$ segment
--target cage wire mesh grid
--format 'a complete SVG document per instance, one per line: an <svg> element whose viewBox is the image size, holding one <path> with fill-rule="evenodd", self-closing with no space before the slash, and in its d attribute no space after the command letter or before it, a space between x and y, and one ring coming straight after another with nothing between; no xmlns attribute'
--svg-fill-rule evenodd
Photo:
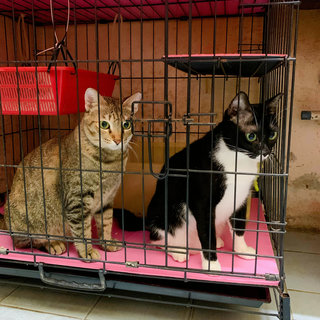
<svg viewBox="0 0 320 320"><path fill-rule="evenodd" d="M256 286L272 286L280 289L279 319L289 315L284 300L284 277L283 238L285 231L285 219L288 167L289 159L296 42L299 1L153 1L76 1L58 0L54 1L36 0L21 1L3 0L0 5L0 42L4 49L0 53L0 67L11 67L18 80L20 67L26 66L43 69L52 64L53 68L65 65L98 73L109 73L111 64L115 65L116 82L113 95L121 100L139 91L143 94L135 118L131 118L134 146L126 166L122 155L121 170L111 172L120 174L121 182L113 208L120 208L120 217L125 218L125 209L141 216L141 231L126 231L123 224L114 222L113 235L122 249L116 252L100 251L100 259L90 263L85 262L78 255L72 243L84 243L86 247L93 241L97 244L97 238L49 234L45 232L33 233L23 232L28 239L42 238L49 241L62 240L67 244L67 251L62 255L52 255L34 248L19 249L13 245L11 236L20 234L14 230L0 230L1 260L30 262L37 266L41 263L83 269L96 269L110 272L141 275L191 281L234 283ZM224 246L211 252L217 252L223 271L209 271L202 268L200 254L190 255L186 262L175 262L167 252L182 248L151 245L146 224L147 209L158 181L163 180L166 185L175 175L185 179L186 203L190 197L190 175L196 174L221 175L225 172L190 168L188 159L184 167L170 169L169 158L185 148L190 160L190 144L200 139L220 122L232 99L240 90L247 93L251 103L262 103L265 114L267 101L281 92L282 96L277 106L278 139L273 151L273 158L263 162L260 156L259 173L232 171L227 173L236 179L244 175L257 175L256 192L249 197L246 219L232 218L233 234L237 231L236 225L247 220L246 226L237 228L245 232L245 239L255 250L252 261L243 259L234 251L234 243L228 230L223 233ZM46 173L55 172L60 180L65 169L82 176L91 170L63 168L60 143L64 135L72 132L82 120L80 112L68 115L45 116L39 111L33 116L23 116L19 85L17 89L19 115L4 115L1 98L1 118L0 193L10 209L10 192L14 175L20 163L24 174L30 170L41 170L41 179L37 183L42 189ZM58 164L47 167L43 164L42 146L53 137L58 141ZM25 156L40 145L41 165L29 166L24 165ZM73 109L79 110L84 97L79 95L79 76L76 74L77 83ZM69 49L72 56L57 56L58 45ZM166 194L164 216L168 216L168 196ZM101 175L105 173L101 167L93 171ZM53 93L57 98L60 91L56 85ZM96 88L103 85L97 75ZM65 25L69 15L70 19L67 33ZM242 151L236 146L236 158ZM240 191L234 188L234 200ZM27 185L20 192L27 195ZM36 89L40 89L37 76ZM53 46L53 51L44 50ZM46 220L45 211L41 217ZM159 173L164 163L164 171ZM41 201L45 204L45 195Z"/></svg>

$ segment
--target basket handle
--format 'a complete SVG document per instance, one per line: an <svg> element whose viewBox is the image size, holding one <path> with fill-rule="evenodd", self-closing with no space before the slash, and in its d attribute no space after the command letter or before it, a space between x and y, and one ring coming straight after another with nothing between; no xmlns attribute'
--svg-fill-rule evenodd
<svg viewBox="0 0 320 320"><path fill-rule="evenodd" d="M106 288L106 281L102 270L99 270L99 281L93 281L89 278L86 278L82 276L77 276L68 274L49 273L44 271L43 265L41 262L38 267L40 275L40 279L46 284L58 287L80 290L99 291L104 291ZM83 282L83 279L86 279L86 282ZM69 278L71 280L65 280Z"/></svg>
<svg viewBox="0 0 320 320"><path fill-rule="evenodd" d="M67 20L65 28L65 33L62 39L59 41L57 34L56 29L54 18L54 13L53 0L50 0L50 9L51 17L53 28L55 40L55 43L53 47L43 50L37 53L36 52L36 56L41 55L47 52L48 51L52 51L52 57L50 62L48 66L47 72L50 72L51 67L53 63L57 60L60 51L65 62L66 67L68 64L66 60L68 58L71 60L75 70L75 72L77 71L77 67L75 62L73 58L66 45L66 40L69 27L70 19L70 0L67 0Z"/></svg>
<svg viewBox="0 0 320 320"><path fill-rule="evenodd" d="M116 45L115 46L115 48L114 52L117 52L117 48L119 51L120 45L118 39L118 34L120 31L120 35L122 33L123 23L123 19L122 15L117 13L114 17L113 24L112 22L111 28L109 46L112 44ZM117 65L119 69L119 61L117 61L115 60L110 63L108 71L109 75L110 73L114 75ZM119 23L120 27L120 30L119 30L117 24Z"/></svg>
<svg viewBox="0 0 320 320"><path fill-rule="evenodd" d="M118 61L115 61L111 62L109 66L108 71L107 73L110 74L114 75L115 71L118 66L119 69L119 63Z"/></svg>
<svg viewBox="0 0 320 320"><path fill-rule="evenodd" d="M119 31L118 27L116 30L117 23L121 24L120 25L120 33L122 32L123 24L123 18L121 14L116 14L113 21L111 28L112 28L111 32L111 36L112 35L118 34L118 29ZM119 43L118 44L119 46Z"/></svg>

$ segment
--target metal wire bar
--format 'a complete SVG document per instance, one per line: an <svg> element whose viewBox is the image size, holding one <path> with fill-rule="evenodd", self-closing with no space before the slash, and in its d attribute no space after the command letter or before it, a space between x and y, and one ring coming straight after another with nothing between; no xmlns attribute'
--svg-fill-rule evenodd
<svg viewBox="0 0 320 320"><path fill-rule="evenodd" d="M212 237L216 237L216 232L217 232L215 224L215 221L213 221L213 217L211 213L216 209L214 208L213 207L212 201L213 195L213 176L211 172L210 174L209 197L209 224L208 229L209 237L209 242L208 244L209 250L212 250ZM211 123L213 121L214 111L214 100L215 94L214 96L215 88L215 63L212 70L211 87L210 116ZM216 0L214 3L214 11L215 13L213 39L213 51L215 54L216 50ZM211 146L211 150L213 150L213 128L211 128L211 138L210 142ZM209 253L208 269L210 270L211 259L211 255ZM213 165L212 161L210 161L210 169L212 172ZM215 231L213 235L212 233L213 228Z"/></svg>
<svg viewBox="0 0 320 320"><path fill-rule="evenodd" d="M142 136L141 140L142 144L142 151L141 149L142 155L142 173L141 177L142 189L141 203L142 207L143 227L143 235L144 257L144 263L146 263L146 224L145 217L146 219L145 206L145 177L144 173L145 169L144 167L145 165L144 160L145 156L144 149L144 135L143 137L144 129L144 123L142 123ZM144 1L140 0L140 60L142 61L144 56L143 53L144 46L143 45L143 38L144 34L143 31L143 2ZM144 83L143 79L144 73L143 63L142 62L140 63L141 81L140 83L142 95L142 99L143 101L144 86L143 82ZM144 104L142 104L142 119L144 119L144 107L143 109ZM148 125L148 133L150 127ZM149 153L149 158L151 154L152 153ZM154 105L153 103L153 107L154 109ZM152 172L152 168L150 171Z"/></svg>
<svg viewBox="0 0 320 320"><path fill-rule="evenodd" d="M165 21L164 30L165 36L164 34L165 39L164 48L164 101L168 101L169 92L168 83L168 65L167 61L169 50L168 38L169 32L169 28L168 21L169 17L168 15L169 11L169 7L168 0L165 0ZM168 175L166 175L164 179L165 191L165 208L164 206L165 212L164 211L165 217L165 266L168 266L168 256L167 252L168 244L168 213L169 215L168 208ZM166 152L165 156L168 164L169 162L169 141L165 141L165 148Z"/></svg>
<svg viewBox="0 0 320 320"><path fill-rule="evenodd" d="M237 127L236 132L235 164L234 171L235 169L234 180L234 189L233 193L234 197L233 204L233 210L232 215L235 216L236 212L236 208L237 186L237 177L238 161L239 133L239 113L240 99L240 95L238 94L237 103L238 104L238 108L236 118L236 123ZM242 53L240 50L239 76L237 79L236 83L237 89L236 87L237 93L241 92L241 83L242 65L242 61L241 59ZM243 42L242 41L243 25L243 10L241 10L241 15L239 21L239 43ZM235 220L233 220L232 223L232 250L234 253L235 249ZM232 272L234 272L234 256L233 254L231 263L232 265Z"/></svg>
<svg viewBox="0 0 320 320"><path fill-rule="evenodd" d="M18 103L19 111L19 119L18 117L19 123L19 129L20 151L22 165L23 179L24 196L25 200L26 218L26 221L27 233L30 234L29 229L30 231L28 212L28 202L27 198L26 181L26 174L24 164L24 157L23 144L21 130L22 130L21 121L21 106L20 87L19 78L18 65L16 62L15 68L16 72L17 90ZM17 47L16 28L15 23L12 23L12 29L14 40L13 42L14 46L14 55L16 61L17 59ZM12 14L14 17L14 8L13 4L14 4L13 0L12 1ZM33 250L33 245L31 241L31 250ZM9 233L13 230L9 229Z"/></svg>
<svg viewBox="0 0 320 320"><path fill-rule="evenodd" d="M43 215L44 213L45 229L45 233L48 234L47 214L46 209L45 190L44 181L43 162L43 158L41 132L40 108L39 97L39 95L37 95L37 99L38 127L40 146L39 144L40 152L41 182L42 186L43 206L44 210ZM35 67L35 71L36 89L38 93L39 91L39 83L37 69L37 64ZM37 47L37 41L36 34L34 31L34 39L35 51ZM34 14L32 15L33 19L33 28L35 28L34 19ZM34 0L32 3L32 9L34 9ZM50 244L49 242L49 246L50 248Z"/></svg>
<svg viewBox="0 0 320 320"><path fill-rule="evenodd" d="M98 236L103 242L104 238L104 212L103 205L104 207L103 200L103 190L102 175L103 177L102 168L102 142L101 127L102 126L98 125L99 129L99 188L100 204L101 224L101 228L100 233ZM97 1L95 0L94 3L94 18L95 28L96 44L95 48L96 52L96 59L99 59L99 40L98 42L99 36L98 32L97 11ZM100 68L98 60L96 61L97 81L97 91L99 94L100 85L99 72ZM101 122L101 115L100 94L97 95L98 111L98 124L102 123ZM121 159L121 170L123 167L123 149L121 149L122 156ZM105 259L107 259L106 247L104 247ZM121 81L120 83L120 96L121 94ZM87 254L87 241L86 243L86 256ZM121 135L121 141L123 140L122 133ZM119 32L119 40L120 38L120 30ZM121 110L121 117L122 115L122 108ZM120 54L120 48L119 50L119 56ZM119 71L120 73L120 66ZM81 191L82 194L82 188Z"/></svg>
<svg viewBox="0 0 320 320"><path fill-rule="evenodd" d="M189 262L189 210L190 212L189 205L190 177L189 173L190 161L190 128L187 122L186 133L186 190L186 237L185 241L186 245L186 268L188 268ZM189 17L188 22L188 55L190 60L192 52L192 2L193 1L189 0L188 7L188 13ZM188 69L187 92L187 105L186 103L187 110L187 114L191 113L190 112L191 88L191 77L190 79L191 71L191 64L189 59L188 64ZM188 274L184 273L185 280Z"/></svg>
<svg viewBox="0 0 320 320"><path fill-rule="evenodd" d="M227 174L247 175L262 176L283 177L287 177L289 173L281 173L277 174L273 173L265 173L267 172L259 173L240 172L226 171L207 170L193 169L189 169L189 172L198 173L202 173ZM78 172L81 170L79 169L65 168L61 168L61 171L65 171ZM20 166L18 165L0 164L0 167L5 167L19 168ZM143 172L137 171L123 171L125 174L140 174ZM102 170L102 172L107 173L121 173L122 171L118 171L114 170L115 171L107 170ZM100 172L99 170L89 169L82 169L83 172ZM30 169L41 169L41 167L39 166L25 166L25 168ZM50 170L60 170L60 168L48 167L43 167L43 169ZM172 170L178 172L185 172L185 169L176 169L176 168ZM170 174L170 167L168 175L177 176L176 174ZM182 176L186 177L186 175L179 174L178 176ZM152 173L145 172L146 175Z"/></svg>
<svg viewBox="0 0 320 320"><path fill-rule="evenodd" d="M245 56L235 55L225 54L227 55L222 55L218 53L213 53L211 57L210 55L204 57L198 56L192 56L192 62L201 62L205 59L206 62L215 62L223 60L223 62L234 61L238 62L245 57L248 60L252 62L264 62L273 61L284 62L285 60L292 61L296 60L296 58L282 53L274 52L276 53L272 53L263 55L250 55ZM129 59L123 59L122 62L125 63L156 62L164 62L164 57L152 59L148 58L144 58L143 60L133 58ZM26 60L22 59L20 60L14 59L8 61L4 60L0 62L6 64L11 64L22 63L35 64L39 61L34 59ZM93 63L100 62L114 62L118 60L112 59L86 59L77 59L78 62L89 62ZM175 62L184 61L188 62L188 56L170 56L170 62ZM57 59L57 63L72 63L75 59L64 59L63 60ZM41 62L45 63L49 63L52 61L43 59ZM188 74L184 78L188 79ZM229 77L233 75L227 75ZM196 76L195 79L199 79Z"/></svg>
<svg viewBox="0 0 320 320"><path fill-rule="evenodd" d="M71 236L55 235L40 233L30 233L30 239L45 239L49 237L52 240L62 240L68 242L83 242L83 237L75 237ZM125 241L124 247L130 247L130 245L142 250L159 251L163 252L162 248L165 249L165 245L156 244L148 243L146 247L143 246L143 243L139 242L129 241ZM118 240L107 240L99 241L99 240L94 242L101 244L103 243L112 244L116 243L118 244L122 242ZM195 251L216 252L218 250L208 249L202 249L191 247L190 246L189 250ZM257 256L262 258L266 257L270 258L279 259L283 256L275 255L270 255L258 254ZM28 233L16 231L12 232L12 236L28 236ZM230 255L242 255L236 252L219 250L219 252ZM167 248L172 249L185 249L185 246L180 246L168 245ZM270 231L264 230L263 232L272 234L285 233L285 232L274 231ZM8 235L8 231L0 231L0 235ZM22 251L20 252L16 249L14 249L15 252L23 255L25 253ZM249 229L248 232L256 232L256 229ZM90 238L85 238L85 240L93 240ZM237 229L240 231L244 231L244 229ZM121 262L125 264L125 261ZM49 254L44 254L47 256ZM108 262L112 260L106 261ZM107 260L100 260L103 261Z"/></svg>

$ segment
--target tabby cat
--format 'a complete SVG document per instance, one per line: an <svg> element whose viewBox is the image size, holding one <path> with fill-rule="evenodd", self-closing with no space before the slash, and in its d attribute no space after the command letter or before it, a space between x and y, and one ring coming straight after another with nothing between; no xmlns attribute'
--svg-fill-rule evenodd
<svg viewBox="0 0 320 320"><path fill-rule="evenodd" d="M93 248L91 242L84 239L91 239L91 221L94 216L100 238L106 241L105 249L109 251L115 251L119 249L112 241L111 232L113 217L113 201L121 181L122 159L124 169L128 158L129 144L132 137L130 117L131 113L132 103L141 99L141 94L137 93L125 100L122 105L122 117L120 101L114 98L102 97L95 89L87 88L85 95L85 107L86 111L79 125L69 134L62 137L60 143L61 151L59 151L59 138L53 138L42 145L42 160L40 156L40 146L34 150L24 158L24 171L21 163L14 177L9 198L5 207L5 220L7 229L18 234L12 235L15 247L20 248L28 247L43 248L52 254L61 254L66 251L66 245L63 240L63 236L72 236L78 253L80 257L91 260L100 258L98 250ZM32 238L27 234L38 234L62 237L52 240L45 236ZM134 114L138 109L138 103L133 103ZM61 157L61 171L53 168L60 168L60 155ZM42 179L41 167L43 167L43 173L44 185ZM100 122L99 118L98 100L100 107ZM80 166L83 170L81 176L79 171ZM100 177L100 168L104 171ZM39 169L27 168L31 166Z"/></svg>
<svg viewBox="0 0 320 320"><path fill-rule="evenodd" d="M212 170L218 172L213 174L207 173L189 172L189 188L188 211L186 201L186 177L168 176L168 188L167 219L165 219L165 180L158 180L155 193L148 208L147 217L147 225L150 232L150 238L153 244L162 246L166 244L165 230L167 225L167 245L177 247L168 252L174 259L181 262L186 260L186 223L188 219L188 247L201 249L202 269L221 271L221 266L214 251L210 253L208 249L216 250L224 245L220 235L227 221L230 227L234 223L235 230L234 249L243 258L254 258L255 250L246 244L244 237L247 198L258 169L259 158L265 159L270 155L277 138L276 110L281 94L265 103L265 114L263 118L262 105L251 105L245 92L240 92L232 101L224 114L223 121L203 137L190 145L189 169ZM181 174L181 171L174 170L186 168L187 160L187 152L186 148L170 158L169 162L170 174ZM240 173L235 176L224 172L236 172ZM233 216L242 219L230 222ZM251 173L251 175L239 174L242 172ZM235 182L236 184L236 200L235 197ZM212 221L211 228L208 222ZM195 250L191 253L200 252Z"/></svg>

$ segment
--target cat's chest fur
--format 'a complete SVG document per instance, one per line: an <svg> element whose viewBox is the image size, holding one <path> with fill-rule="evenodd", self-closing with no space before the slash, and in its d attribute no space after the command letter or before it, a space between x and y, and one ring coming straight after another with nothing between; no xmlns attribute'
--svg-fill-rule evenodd
<svg viewBox="0 0 320 320"><path fill-rule="evenodd" d="M259 162L259 158L253 159L241 152L238 152L237 157L237 168L236 172L241 173L253 173L249 175L239 174L225 174L225 190L221 200L216 207L215 214L215 222L217 226L229 219L233 213L235 211L241 207L247 199L250 189L255 178L255 174L259 171L257 165ZM218 162L223 168L222 170L228 172L235 172L236 156L236 152L228 148L223 140L221 139L218 144L214 156L214 160Z"/></svg>
<svg viewBox="0 0 320 320"><path fill-rule="evenodd" d="M121 181L121 174L118 172L121 171L121 161L116 161L115 163L109 164L102 164L102 170L111 171L116 171L114 172L103 172L100 182L100 176L96 176L97 181L96 182L96 187L94 191L94 196L92 205L90 210L94 213L101 210L101 203L103 207L113 203L114 198L120 185ZM124 160L124 167L125 167L127 159L126 157ZM102 199L101 194L100 183L102 184Z"/></svg>

